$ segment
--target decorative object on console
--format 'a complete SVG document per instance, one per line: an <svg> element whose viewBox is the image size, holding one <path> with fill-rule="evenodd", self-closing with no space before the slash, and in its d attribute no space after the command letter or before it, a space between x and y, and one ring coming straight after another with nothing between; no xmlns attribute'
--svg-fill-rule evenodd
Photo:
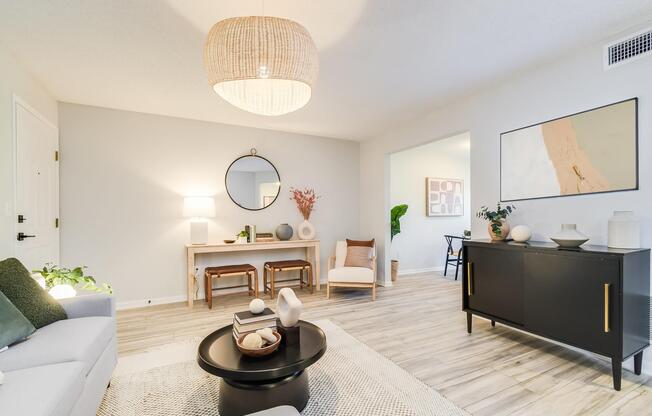
<svg viewBox="0 0 652 416"><path fill-rule="evenodd" d="M635 216L633 211L614 211L613 216L609 219L608 226L608 246L612 248L633 249L640 248L640 222Z"/></svg>
<svg viewBox="0 0 652 416"><path fill-rule="evenodd" d="M500 179L501 201L508 201L638 189L637 136L637 122L638 100L635 98L500 134Z"/></svg>
<svg viewBox="0 0 652 416"><path fill-rule="evenodd" d="M511 235L512 239L516 242L520 242L521 243L529 241L532 235L529 227L525 225L516 225L511 231Z"/></svg>
<svg viewBox="0 0 652 416"><path fill-rule="evenodd" d="M242 230L236 235L237 239L236 238L236 243L241 244L246 244L248 241L248 232L244 230Z"/></svg>
<svg viewBox="0 0 652 416"><path fill-rule="evenodd" d="M291 198L296 204L304 219L304 220L298 227L297 233L299 238L303 240L311 240L315 238L316 234L315 228L309 221L310 216L314 208L315 203L320 196L317 196L313 188L306 188L303 190L292 188L290 190Z"/></svg>
<svg viewBox="0 0 652 416"><path fill-rule="evenodd" d="M589 239L588 237L577 230L576 224L562 224L560 232L559 231L551 237L551 240L558 244L560 246L566 248L576 248L587 242Z"/></svg>
<svg viewBox="0 0 652 416"><path fill-rule="evenodd" d="M273 204L280 192L281 182L279 173L275 166L267 159L261 156L257 155L257 149L251 148L250 154L239 157L231 163L226 172L225 177L225 184L227 193L232 201L241 208L252 211L256 211L264 209Z"/></svg>
<svg viewBox="0 0 652 416"><path fill-rule="evenodd" d="M226 244L231 244L235 243L236 240L228 239L222 241Z"/></svg>
<svg viewBox="0 0 652 416"><path fill-rule="evenodd" d="M426 177L426 216L462 216L464 212L464 203L463 180L459 179L436 178Z"/></svg>
<svg viewBox="0 0 652 416"><path fill-rule="evenodd" d="M275 233L277 238L282 241L286 241L291 239L293 235L293 229L289 224L285 223L281 224L276 228Z"/></svg>
<svg viewBox="0 0 652 416"><path fill-rule="evenodd" d="M260 299L261 298L257 298L252 300L249 304L249 311L253 314L258 315L256 314L261 314L265 309L266 306L264 300Z"/></svg>
<svg viewBox="0 0 652 416"><path fill-rule="evenodd" d="M213 197L184 197L183 217L191 218L190 224L191 230L191 244L200 245L207 244L208 240L208 225L207 218L214 217L215 215L215 202Z"/></svg>
<svg viewBox="0 0 652 416"><path fill-rule="evenodd" d="M498 201L496 211L490 211L487 206L482 206L480 210L476 213L476 217L482 219L489 221L488 229L491 239L498 241L505 240L509 234L510 227L506 220L506 218L517 208L512 205L507 205L503 207Z"/></svg>
<svg viewBox="0 0 652 416"><path fill-rule="evenodd" d="M291 345L299 343L300 331L297 325L302 311L303 306L302 303L291 288L284 288L279 291L277 303L277 312L280 324L278 327L279 332L285 345Z"/></svg>
<svg viewBox="0 0 652 416"><path fill-rule="evenodd" d="M91 276L85 274L86 266L79 266L72 269L49 264L38 270L33 270L33 273L39 274L43 279L45 288L54 299L62 299L74 297L77 293L74 287L80 287L80 290L111 294L114 292L110 284L104 283L98 286L96 280Z"/></svg>
<svg viewBox="0 0 652 416"><path fill-rule="evenodd" d="M232 17L219 21L210 29L204 48L204 63L209 83L217 94L225 100L236 107L252 113L268 116L278 116L298 110L307 104L310 99L312 86L318 75L318 51L309 33L302 25L289 19L267 16Z"/></svg>
<svg viewBox="0 0 652 416"><path fill-rule="evenodd" d="M244 227L247 237L247 243L252 243L256 242L256 226L254 225L245 225L245 227Z"/></svg>
<svg viewBox="0 0 652 416"><path fill-rule="evenodd" d="M406 214L408 210L408 204L401 204L393 207L390 212L390 220L391 238L391 242L393 242L394 237L400 233L401 229L400 218ZM398 273L399 267L399 259L391 259L391 280L396 281Z"/></svg>
<svg viewBox="0 0 652 416"><path fill-rule="evenodd" d="M260 233L256 232L256 242L271 242L276 241L274 237L274 234L270 232Z"/></svg>

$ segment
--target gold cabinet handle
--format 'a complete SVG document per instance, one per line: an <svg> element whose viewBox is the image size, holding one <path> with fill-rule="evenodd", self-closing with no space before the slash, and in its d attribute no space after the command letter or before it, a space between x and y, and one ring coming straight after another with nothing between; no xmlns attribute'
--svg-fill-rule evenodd
<svg viewBox="0 0 652 416"><path fill-rule="evenodd" d="M605 283L604 286L604 332L606 333L610 332L609 321L609 293L611 284Z"/></svg>
<svg viewBox="0 0 652 416"><path fill-rule="evenodd" d="M472 262L468 262L467 265L467 296L471 296L473 292L472 287Z"/></svg>

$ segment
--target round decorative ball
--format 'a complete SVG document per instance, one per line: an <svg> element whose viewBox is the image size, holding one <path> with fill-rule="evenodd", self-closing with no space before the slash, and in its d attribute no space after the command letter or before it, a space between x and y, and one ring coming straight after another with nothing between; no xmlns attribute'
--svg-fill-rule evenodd
<svg viewBox="0 0 652 416"><path fill-rule="evenodd" d="M263 340L261 336L259 334L255 333L251 333L247 335L246 335L242 341L242 346L248 349L257 349L262 347L263 345Z"/></svg>
<svg viewBox="0 0 652 416"><path fill-rule="evenodd" d="M256 298L251 301L249 305L249 309L252 314L259 314L263 312L265 308L265 303L262 299Z"/></svg>
<svg viewBox="0 0 652 416"><path fill-rule="evenodd" d="M280 225L276 228L275 233L278 239L282 241L286 241L291 239L293 235L293 228L288 224L285 223Z"/></svg>
<svg viewBox="0 0 652 416"><path fill-rule="evenodd" d="M531 231L529 227L524 225L519 225L514 227L511 231L511 236L514 241L519 242L527 242L531 237Z"/></svg>

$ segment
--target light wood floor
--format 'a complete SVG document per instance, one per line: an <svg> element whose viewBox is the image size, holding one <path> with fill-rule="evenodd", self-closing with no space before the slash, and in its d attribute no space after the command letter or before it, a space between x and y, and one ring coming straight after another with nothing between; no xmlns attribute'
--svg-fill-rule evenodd
<svg viewBox="0 0 652 416"><path fill-rule="evenodd" d="M313 295L297 291L304 304L303 318L309 320L330 319L362 342L384 355L470 413L476 415L652 415L652 379L624 371L621 392L612 390L610 362L596 356L590 356L499 325L494 328L485 320L474 318L474 333L467 335L465 314L461 310L461 289L458 283L434 274L401 277L393 288L379 288L377 301L371 302L370 291L336 290L327 302L324 290ZM192 311L181 303L118 312L119 351L121 355L132 354L153 346L206 335L221 326L231 322L233 312L245 309L249 299L244 295L228 295L214 298L214 308L210 312L203 301L197 301Z"/></svg>

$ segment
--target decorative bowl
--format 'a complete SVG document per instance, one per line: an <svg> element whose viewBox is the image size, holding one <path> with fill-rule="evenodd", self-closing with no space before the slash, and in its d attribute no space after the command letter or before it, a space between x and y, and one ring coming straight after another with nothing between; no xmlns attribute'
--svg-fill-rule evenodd
<svg viewBox="0 0 652 416"><path fill-rule="evenodd" d="M231 240L223 240L225 244L231 244L235 243L235 240L229 239Z"/></svg>
<svg viewBox="0 0 652 416"><path fill-rule="evenodd" d="M281 340L281 336L278 332L274 331L273 333L277 340L273 343L258 349L249 349L242 346L242 342L247 334L244 334L239 337L236 343L238 350L244 355L251 357L261 357L266 356L274 352L278 349Z"/></svg>
<svg viewBox="0 0 652 416"><path fill-rule="evenodd" d="M575 224L562 224L561 230L551 237L551 240L558 244L560 247L567 248L577 248L588 241L589 239L587 236L578 231Z"/></svg>

